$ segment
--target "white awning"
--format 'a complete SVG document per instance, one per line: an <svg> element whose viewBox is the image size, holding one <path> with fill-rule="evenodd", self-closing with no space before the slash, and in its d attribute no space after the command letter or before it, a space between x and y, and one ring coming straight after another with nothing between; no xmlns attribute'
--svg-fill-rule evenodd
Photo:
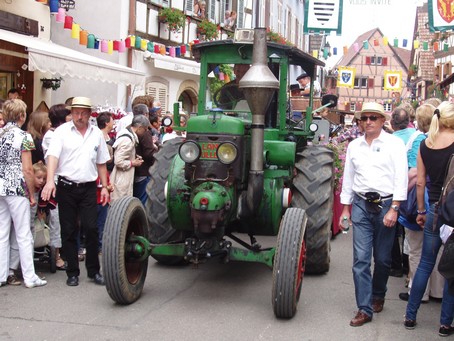
<svg viewBox="0 0 454 341"><path fill-rule="evenodd" d="M149 58L154 60L154 67L158 68L177 72L181 72L198 76L200 75L200 65L198 62L181 58L177 58L158 54L154 53L151 53Z"/></svg>
<svg viewBox="0 0 454 341"><path fill-rule="evenodd" d="M143 83L145 75L144 73L128 67L101 59L51 42L34 37L19 34L0 29L0 40L4 40L27 48L29 60L29 71L35 71L48 72L52 74L57 74L61 76L67 76L112 83L131 84L139 84Z"/></svg>

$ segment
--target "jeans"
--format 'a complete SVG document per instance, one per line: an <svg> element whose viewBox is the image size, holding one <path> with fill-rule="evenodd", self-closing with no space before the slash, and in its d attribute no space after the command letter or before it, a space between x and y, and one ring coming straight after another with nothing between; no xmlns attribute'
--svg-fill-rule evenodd
<svg viewBox="0 0 454 341"><path fill-rule="evenodd" d="M396 230L395 226L391 228L385 227L383 223L383 219L385 215L389 210L392 200L383 201L380 213L369 213L365 207L365 200L355 195L352 206L352 211L351 218L353 225L353 276L355 287L355 292L356 302L359 310L370 316L373 316L372 301L373 298L384 299L387 289L387 284L391 263L391 254ZM371 258L373 254L374 260L374 272L372 277L371 273Z"/></svg>
<svg viewBox="0 0 454 341"><path fill-rule="evenodd" d="M428 212L424 229L424 234L421 259L415 274L412 285L406 311L406 319L412 320L416 320L416 316L424 293L426 289L427 283L435 265L439 249L440 249L442 242L439 235L440 225L438 222L435 230L433 229L434 211L434 204L431 204ZM440 324L450 326L453 320L454 306L454 296L449 294L446 282L445 284L441 309Z"/></svg>
<svg viewBox="0 0 454 341"><path fill-rule="evenodd" d="M139 199L145 207L148 196L146 192L146 187L149 181L150 181L150 177L149 176L138 182L134 182L133 189L133 196Z"/></svg>

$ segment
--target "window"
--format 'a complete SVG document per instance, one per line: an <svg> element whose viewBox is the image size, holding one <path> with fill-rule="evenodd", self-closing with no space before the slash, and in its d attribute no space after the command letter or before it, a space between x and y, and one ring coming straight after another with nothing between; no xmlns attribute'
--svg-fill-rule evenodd
<svg viewBox="0 0 454 341"><path fill-rule="evenodd" d="M371 65L382 65L382 57L372 56L371 59Z"/></svg>
<svg viewBox="0 0 454 341"><path fill-rule="evenodd" d="M167 97L167 88L164 84L157 82L151 82L146 85L146 94L148 95L152 95L155 99L155 101L158 100L161 102L162 112L165 113L168 111Z"/></svg>
<svg viewBox="0 0 454 341"><path fill-rule="evenodd" d="M392 103L385 103L383 104L385 112L391 112L392 110Z"/></svg>
<svg viewBox="0 0 454 341"><path fill-rule="evenodd" d="M356 77L354 81L354 87L357 88L367 88L367 83L368 78L364 77Z"/></svg>
<svg viewBox="0 0 454 341"><path fill-rule="evenodd" d="M351 112L355 112L356 110L356 103L354 102L350 102L350 110Z"/></svg>

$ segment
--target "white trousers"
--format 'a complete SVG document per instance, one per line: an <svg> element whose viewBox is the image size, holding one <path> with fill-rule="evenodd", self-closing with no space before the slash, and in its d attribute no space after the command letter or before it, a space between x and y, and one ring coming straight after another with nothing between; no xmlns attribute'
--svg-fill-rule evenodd
<svg viewBox="0 0 454 341"><path fill-rule="evenodd" d="M30 227L30 203L27 198L19 196L1 196L0 199L0 271L0 282L6 282L9 271L10 245L9 241L10 237L11 224L13 222L17 241L19 247L20 261L23 276L25 284L30 284L37 280L37 276L35 272L33 260L33 238Z"/></svg>

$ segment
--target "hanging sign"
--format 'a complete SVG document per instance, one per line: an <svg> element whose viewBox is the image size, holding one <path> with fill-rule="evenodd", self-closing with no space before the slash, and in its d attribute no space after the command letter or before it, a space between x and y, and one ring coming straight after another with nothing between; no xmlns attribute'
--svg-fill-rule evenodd
<svg viewBox="0 0 454 341"><path fill-rule="evenodd" d="M384 76L384 90L400 92L402 88L402 71L385 71Z"/></svg>
<svg viewBox="0 0 454 341"><path fill-rule="evenodd" d="M454 3L450 0L428 0L429 24L429 28L431 32L440 31L445 31L454 29Z"/></svg>
<svg viewBox="0 0 454 341"><path fill-rule="evenodd" d="M354 88L354 82L355 78L356 68L348 67L339 67L338 70L337 87L341 87Z"/></svg>
<svg viewBox="0 0 454 341"><path fill-rule="evenodd" d="M305 34L312 33L320 33L322 32L327 33L334 31L337 35L341 35L342 27L342 14L343 0L325 0L322 2L310 0L306 1L304 11L305 11L304 32Z"/></svg>

